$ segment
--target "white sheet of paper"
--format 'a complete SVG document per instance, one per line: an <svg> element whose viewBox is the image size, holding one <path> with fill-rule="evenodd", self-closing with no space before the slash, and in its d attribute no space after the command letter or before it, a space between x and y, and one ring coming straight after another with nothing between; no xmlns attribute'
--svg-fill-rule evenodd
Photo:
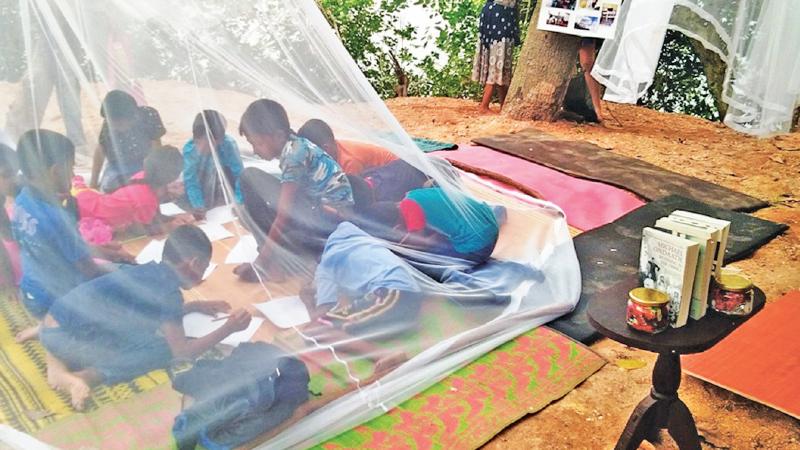
<svg viewBox="0 0 800 450"><path fill-rule="evenodd" d="M208 315L194 312L184 316L183 320L184 332L187 337L198 338L205 336L215 331L224 325L227 319L223 319L214 321L215 317ZM248 328L239 332L230 335L220 342L227 345L236 346L243 342L249 342L264 320L258 317L253 317ZM218 313L218 317L223 315Z"/></svg>
<svg viewBox="0 0 800 450"><path fill-rule="evenodd" d="M255 238L251 235L246 235L241 237L238 243L230 251L225 261L225 264L235 264L250 263L254 261L258 255L258 247Z"/></svg>
<svg viewBox="0 0 800 450"><path fill-rule="evenodd" d="M174 216L186 213L187 212L174 203L170 202L171 203L164 203L160 205L160 213L165 216Z"/></svg>
<svg viewBox="0 0 800 450"><path fill-rule="evenodd" d="M153 240L145 246L136 257L136 262L139 264L145 264L151 262L161 262L165 244L165 240Z"/></svg>
<svg viewBox="0 0 800 450"><path fill-rule="evenodd" d="M227 230L223 225L215 223L206 223L202 224L197 225L207 236L211 242L213 242L226 239L234 236L234 234Z"/></svg>
<svg viewBox="0 0 800 450"><path fill-rule="evenodd" d="M275 159L275 160L268 161L258 158L244 156L242 159L243 161L243 167L248 168L254 167L259 169L267 173L274 175L280 175L281 171L280 169L279 160Z"/></svg>
<svg viewBox="0 0 800 450"><path fill-rule="evenodd" d="M265 315L272 323L281 328L289 328L310 322L310 317L305 305L298 296L291 296L275 299L262 303L252 305Z"/></svg>
<svg viewBox="0 0 800 450"><path fill-rule="evenodd" d="M216 263L210 263L203 275L202 280L205 280L209 278L214 271L218 266Z"/></svg>
<svg viewBox="0 0 800 450"><path fill-rule="evenodd" d="M224 224L235 221L236 217L233 212L233 205L222 205L224 206L217 207L207 211L206 214L206 222L212 224L224 225Z"/></svg>

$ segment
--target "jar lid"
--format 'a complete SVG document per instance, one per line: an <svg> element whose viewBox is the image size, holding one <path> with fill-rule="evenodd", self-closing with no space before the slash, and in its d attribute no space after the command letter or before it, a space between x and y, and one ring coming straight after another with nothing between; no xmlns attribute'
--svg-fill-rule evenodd
<svg viewBox="0 0 800 450"><path fill-rule="evenodd" d="M753 283L747 278L741 275L735 274L722 274L717 281L721 289L736 292L745 291L753 287Z"/></svg>
<svg viewBox="0 0 800 450"><path fill-rule="evenodd" d="M669 297L666 293L650 288L637 288L630 291L629 298L635 303L646 306L659 306L665 304L669 301Z"/></svg>

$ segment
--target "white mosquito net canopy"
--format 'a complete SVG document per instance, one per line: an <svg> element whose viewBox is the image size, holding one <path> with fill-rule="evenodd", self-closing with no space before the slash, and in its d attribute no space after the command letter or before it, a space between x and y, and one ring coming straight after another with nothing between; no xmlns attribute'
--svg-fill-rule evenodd
<svg viewBox="0 0 800 450"><path fill-rule="evenodd" d="M39 333L52 386L66 392L64 415L98 408L97 389L133 380L151 370L167 369L174 389L186 399L168 428L180 447L255 444L271 448L303 447L318 443L386 411L484 353L526 331L573 310L580 292L579 267L564 215L558 208L456 171L444 161L421 153L368 83L312 1L141 0L137 1L21 0L11 9L22 32L22 78L3 80L0 118L22 168L10 226L22 256L21 304L42 323ZM78 177L70 182L73 146Z"/></svg>
<svg viewBox="0 0 800 450"><path fill-rule="evenodd" d="M700 42L708 49L718 54L726 66L722 100L729 106L723 122L740 132L760 136L767 136L790 132L794 113L800 102L800 29L796 25L800 17L796 2L777 0L629 0L622 5L619 18L620 22L614 39L606 42L598 56L593 75L609 89L606 99L619 102L634 103L646 93L652 83L667 29L676 30Z"/></svg>

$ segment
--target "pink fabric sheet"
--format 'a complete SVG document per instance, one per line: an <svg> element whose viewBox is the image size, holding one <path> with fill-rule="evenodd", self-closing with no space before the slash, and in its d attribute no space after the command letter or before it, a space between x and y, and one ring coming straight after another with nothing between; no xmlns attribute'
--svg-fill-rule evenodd
<svg viewBox="0 0 800 450"><path fill-rule="evenodd" d="M612 222L627 213L644 205L644 201L631 192L606 184L575 177L534 163L481 146L471 145L460 145L457 151L435 152L437 156L478 167L503 175L540 193L547 200L557 205L564 210L570 225L583 231L587 231Z"/></svg>

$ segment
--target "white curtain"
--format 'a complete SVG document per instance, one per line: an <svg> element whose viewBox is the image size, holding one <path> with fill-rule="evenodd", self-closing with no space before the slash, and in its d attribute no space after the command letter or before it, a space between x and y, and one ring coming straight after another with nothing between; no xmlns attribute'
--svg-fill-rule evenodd
<svg viewBox="0 0 800 450"><path fill-rule="evenodd" d="M657 49L663 44L663 36L667 29L677 30L703 43L705 47L717 53L727 65L723 97L729 108L724 122L736 130L753 135L764 136L789 132L794 109L800 102L800 28L796 26L800 19L800 2L781 0L630 0L623 5L620 17L621 22L614 40L606 43L600 53L593 75L610 89L609 100L633 103L639 99L650 86L658 59ZM672 10L669 20L664 20L668 9Z"/></svg>

